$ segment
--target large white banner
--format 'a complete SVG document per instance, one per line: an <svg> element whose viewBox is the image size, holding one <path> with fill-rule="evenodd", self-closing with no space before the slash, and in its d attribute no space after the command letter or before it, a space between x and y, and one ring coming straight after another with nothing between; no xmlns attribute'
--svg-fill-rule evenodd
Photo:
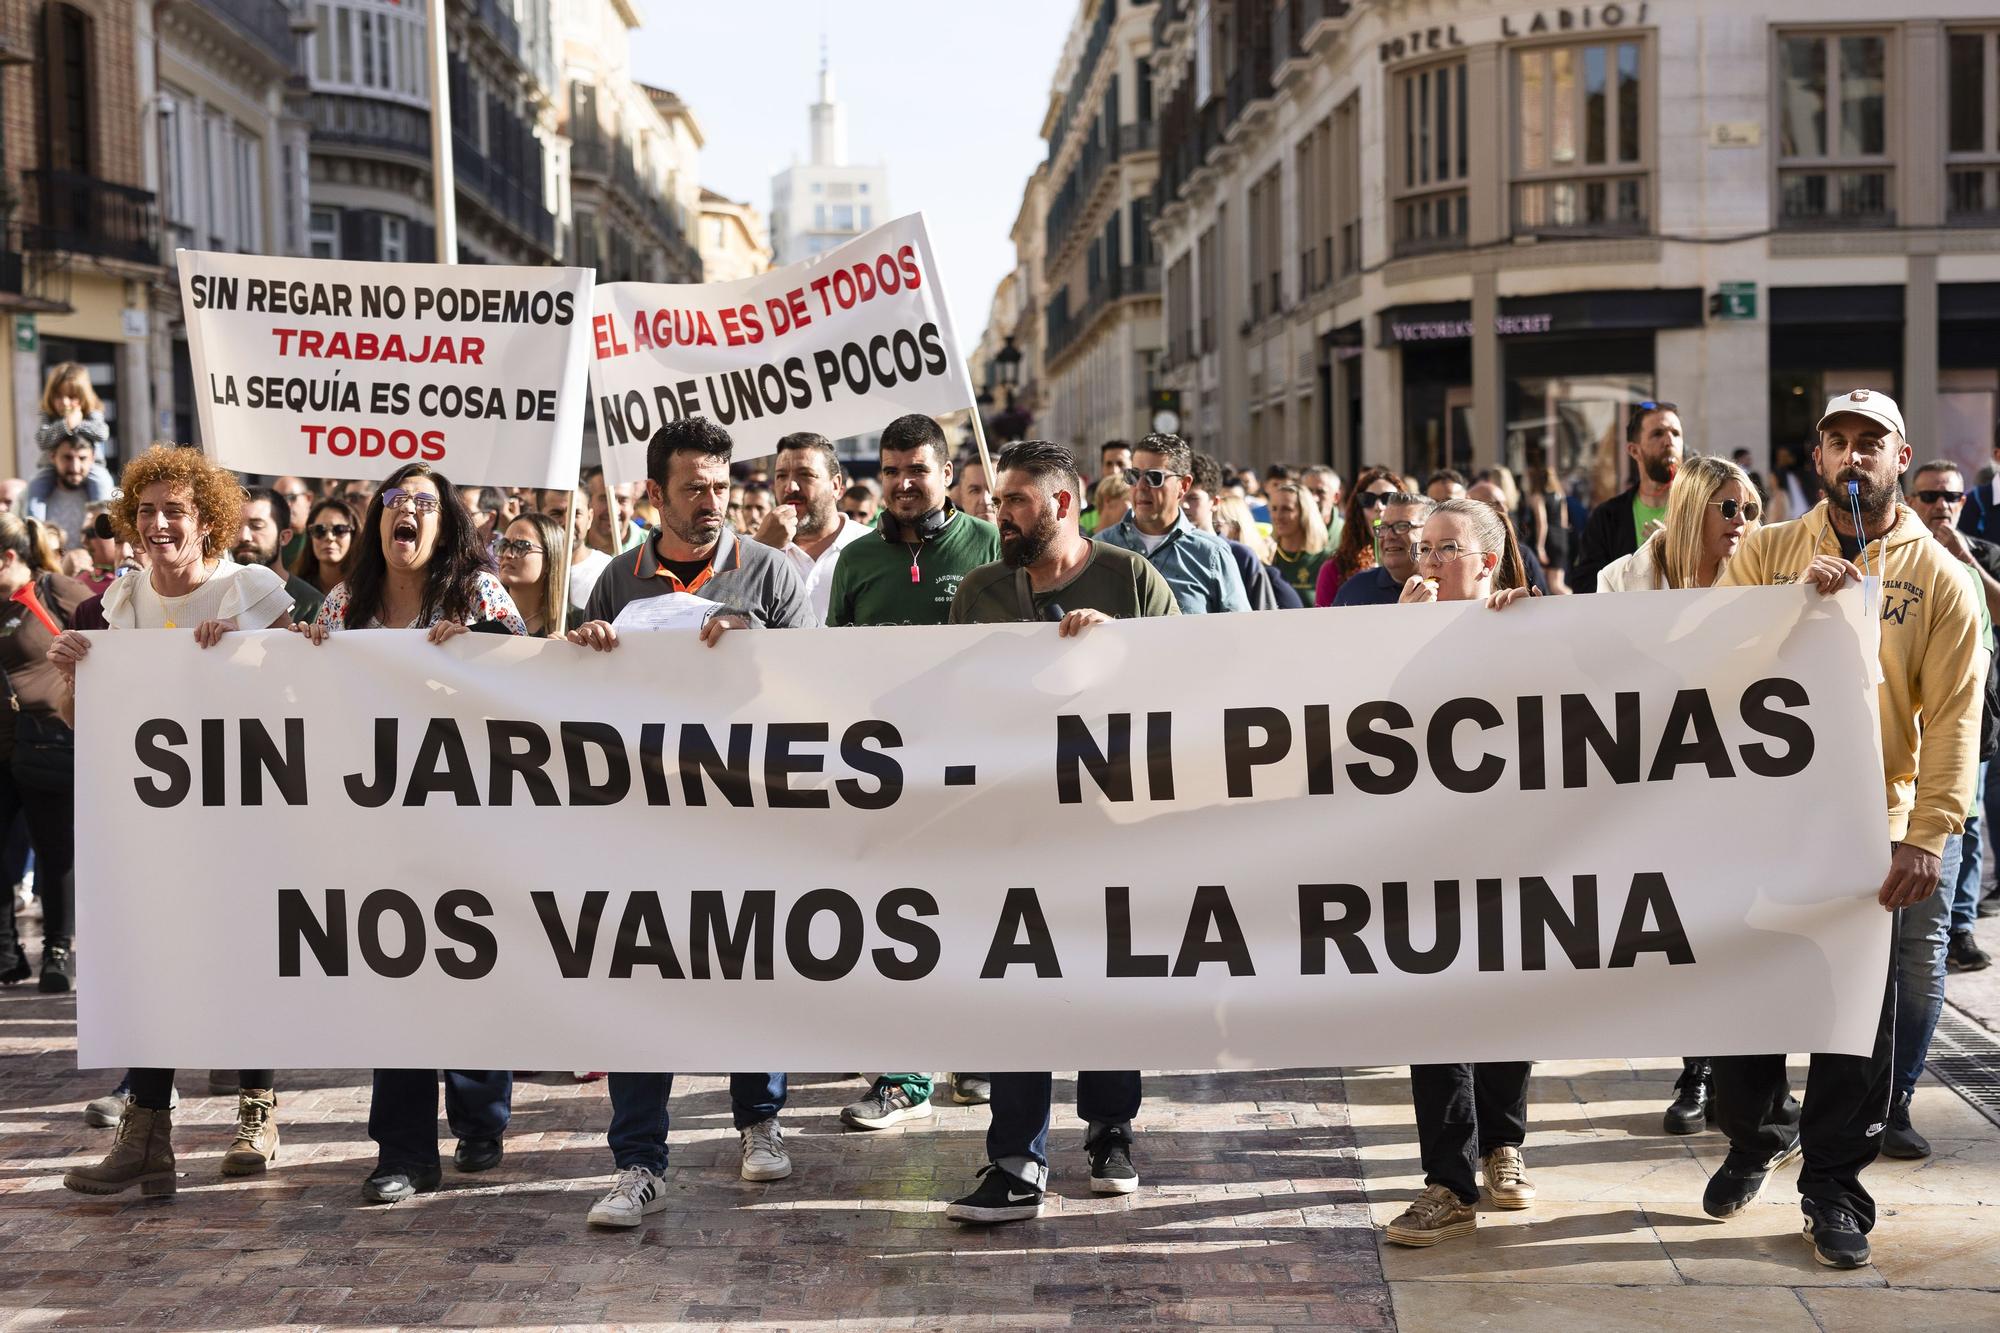
<svg viewBox="0 0 2000 1333"><path fill-rule="evenodd" d="M379 480L411 460L431 464L455 483L574 489L578 474L586 388L587 327L594 273L576 268L344 262L180 250L178 257L204 449L226 467L252 473Z"/></svg>
<svg viewBox="0 0 2000 1333"><path fill-rule="evenodd" d="M236 634L204 653L187 633L99 633L80 674L79 797L101 835L79 842L81 1062L87 1066L373 1066L618 1069L1276 1067L1395 1062L1868 1049L1882 995L1891 920L1872 898L1888 866L1868 620L1861 596L1778 588L1537 601L1497 613L1464 604L1118 622L1060 641L1054 625L736 631L711 650L687 632L634 633L609 656L550 642L465 635L440 648L416 633Z"/></svg>
<svg viewBox="0 0 2000 1333"><path fill-rule="evenodd" d="M921 213L885 224L830 252L750 278L710 285L614 283L596 289L592 331L591 380L600 450L612 484L644 481L646 445L659 426L685 417L706 416L730 431L738 460L769 455L783 435L808 430L832 439L872 432L907 412L940 415L974 407L969 374L950 325L947 306Z"/></svg>

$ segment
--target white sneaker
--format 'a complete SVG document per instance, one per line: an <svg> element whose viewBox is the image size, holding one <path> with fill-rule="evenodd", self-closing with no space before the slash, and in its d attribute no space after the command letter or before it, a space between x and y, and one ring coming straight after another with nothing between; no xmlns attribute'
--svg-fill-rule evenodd
<svg viewBox="0 0 2000 1333"><path fill-rule="evenodd" d="M748 1181L773 1181L787 1178L792 1172L792 1162L784 1146L784 1136L776 1116L741 1130L741 1177Z"/></svg>
<svg viewBox="0 0 2000 1333"><path fill-rule="evenodd" d="M621 1172L614 1187L590 1208L587 1218L589 1225L610 1228L629 1228L639 1226L645 1215L661 1211L666 1205L662 1177L644 1167L632 1167Z"/></svg>

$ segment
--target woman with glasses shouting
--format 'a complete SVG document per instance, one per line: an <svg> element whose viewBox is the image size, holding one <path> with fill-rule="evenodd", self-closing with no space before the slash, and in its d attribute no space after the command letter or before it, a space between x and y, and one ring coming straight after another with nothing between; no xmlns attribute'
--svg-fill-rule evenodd
<svg viewBox="0 0 2000 1333"><path fill-rule="evenodd" d="M313 585L324 596L345 581L353 571L360 553L354 539L358 526L354 510L343 500L330 498L319 501L312 506L304 533L306 539L291 568L292 574Z"/></svg>
<svg viewBox="0 0 2000 1333"><path fill-rule="evenodd" d="M1353 489L1346 497L1341 536L1332 553L1320 566L1316 577L1313 601L1316 607L1332 606L1342 584L1349 578L1379 564L1379 554L1374 537L1374 520L1379 517L1390 496L1404 490L1403 484L1396 474L1384 468L1369 468L1360 472Z"/></svg>
<svg viewBox="0 0 2000 1333"><path fill-rule="evenodd" d="M1386 1226L1386 1239L1405 1246L1428 1246L1476 1230L1479 1194L1474 1170L1481 1171L1494 1207L1520 1210L1532 1205L1537 1191L1526 1173L1523 1155L1530 1062L1484 1062L1411 1066L1411 1084L1426 1186L1409 1207ZM1485 502L1457 499L1437 503L1412 546L1417 571L1409 577L1399 601L1406 604L1482 600L1497 609L1530 594L1511 521Z"/></svg>
<svg viewBox="0 0 2000 1333"><path fill-rule="evenodd" d="M371 501L356 541L356 560L351 575L329 593L312 625L298 627L316 645L337 631L389 628L418 629L439 645L473 627L520 635L527 630L511 596L489 565L470 513L447 477L426 465L412 462L392 472ZM378 1162L362 1186L365 1201L390 1204L440 1188L442 1172L436 1132L438 1071L377 1069L374 1073L368 1131L378 1148ZM507 1071L444 1071L446 1118L458 1141L454 1162L460 1172L484 1171L498 1165L503 1155L501 1140L511 1115L512 1075Z"/></svg>

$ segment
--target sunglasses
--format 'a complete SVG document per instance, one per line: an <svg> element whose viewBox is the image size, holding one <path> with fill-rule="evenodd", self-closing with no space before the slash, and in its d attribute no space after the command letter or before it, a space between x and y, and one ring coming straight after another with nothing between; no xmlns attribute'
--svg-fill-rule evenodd
<svg viewBox="0 0 2000 1333"><path fill-rule="evenodd" d="M354 530L352 525L343 523L329 524L320 523L311 525L308 530L311 538L324 540L329 537L348 537Z"/></svg>
<svg viewBox="0 0 2000 1333"><path fill-rule="evenodd" d="M1126 468L1123 473L1129 486L1135 487L1142 484L1154 490L1164 487L1168 478L1182 474L1171 473L1163 469L1155 468L1142 469Z"/></svg>
<svg viewBox="0 0 2000 1333"><path fill-rule="evenodd" d="M1361 493L1358 503L1361 509L1371 509L1387 505L1390 498L1391 492L1374 492L1370 491Z"/></svg>
<svg viewBox="0 0 2000 1333"><path fill-rule="evenodd" d="M501 539L496 544L496 553L502 556L519 556L524 557L530 554L543 552L544 548L530 541L522 539Z"/></svg>
<svg viewBox="0 0 2000 1333"><path fill-rule="evenodd" d="M113 540L116 535L115 527L108 514L100 513L95 517L87 535L98 540Z"/></svg>
<svg viewBox="0 0 2000 1333"><path fill-rule="evenodd" d="M1758 520L1763 507L1756 501L1740 502L1732 498L1709 503L1719 508L1725 521L1734 521L1740 513L1746 522L1754 522Z"/></svg>
<svg viewBox="0 0 2000 1333"><path fill-rule="evenodd" d="M409 509L419 514L430 514L439 510L441 502L437 496L424 493L413 493L400 488L392 488L381 493L380 498L384 510Z"/></svg>
<svg viewBox="0 0 2000 1333"><path fill-rule="evenodd" d="M1962 491L1936 490L1922 490L1914 492L1915 497L1925 503L1934 505L1943 503L1958 504L1963 503L1966 494Z"/></svg>

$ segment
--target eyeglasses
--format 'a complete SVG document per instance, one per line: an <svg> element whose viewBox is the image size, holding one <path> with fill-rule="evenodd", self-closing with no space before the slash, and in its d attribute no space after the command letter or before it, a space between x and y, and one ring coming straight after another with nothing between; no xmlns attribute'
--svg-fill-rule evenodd
<svg viewBox="0 0 2000 1333"><path fill-rule="evenodd" d="M1731 498L1718 501L1708 502L1713 506L1719 508L1724 521L1734 521L1740 514L1748 523L1757 521L1762 511L1762 506L1756 501L1741 502Z"/></svg>
<svg viewBox="0 0 2000 1333"><path fill-rule="evenodd" d="M519 539L503 539L496 542L496 552L502 556L524 556L543 552L545 548L530 541Z"/></svg>
<svg viewBox="0 0 2000 1333"><path fill-rule="evenodd" d="M1140 469L1126 468L1123 473L1129 486L1137 487L1142 484L1154 490L1164 487L1168 478L1181 475L1157 468Z"/></svg>
<svg viewBox="0 0 2000 1333"><path fill-rule="evenodd" d="M1921 490L1913 493L1916 498L1927 504L1962 504L1965 499L1965 493L1961 491L1937 490Z"/></svg>
<svg viewBox="0 0 2000 1333"><path fill-rule="evenodd" d="M1361 493L1358 503L1361 509L1371 509L1388 504L1391 492L1376 492L1370 491Z"/></svg>
<svg viewBox="0 0 2000 1333"><path fill-rule="evenodd" d="M280 497L289 502L295 502L301 499L312 499L312 493L304 490L289 492L279 492Z"/></svg>
<svg viewBox="0 0 2000 1333"><path fill-rule="evenodd" d="M323 540L331 537L342 538L350 536L354 530L352 525L343 523L329 524L320 523L311 525L308 530L311 537L318 540Z"/></svg>
<svg viewBox="0 0 2000 1333"><path fill-rule="evenodd" d="M1482 555L1486 553L1476 549L1459 547L1455 542L1436 544L1418 542L1412 545L1413 560L1420 562L1429 561L1441 564L1452 564L1465 557Z"/></svg>
<svg viewBox="0 0 2000 1333"><path fill-rule="evenodd" d="M1421 527L1420 523L1408 520L1390 521L1376 520L1374 526L1379 534L1403 536Z"/></svg>
<svg viewBox="0 0 2000 1333"><path fill-rule="evenodd" d="M441 503L438 497L430 494L410 492L400 488L392 488L381 492L380 499L384 510L397 510L408 509L420 514L437 513Z"/></svg>

